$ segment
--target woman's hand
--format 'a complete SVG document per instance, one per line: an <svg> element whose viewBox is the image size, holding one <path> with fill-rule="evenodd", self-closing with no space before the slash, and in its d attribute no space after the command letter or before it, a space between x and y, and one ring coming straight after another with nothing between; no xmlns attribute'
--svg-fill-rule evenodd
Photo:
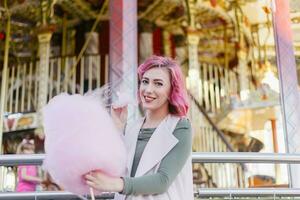
<svg viewBox="0 0 300 200"><path fill-rule="evenodd" d="M111 177L99 171L92 171L84 176L84 178L86 182L87 185L95 189L100 191L111 192L119 192L123 191L124 186L124 182L122 178L119 178Z"/></svg>
<svg viewBox="0 0 300 200"><path fill-rule="evenodd" d="M128 110L127 105L122 107L114 107L112 104L111 112L111 116L116 125L119 130L123 131L125 125L127 121Z"/></svg>

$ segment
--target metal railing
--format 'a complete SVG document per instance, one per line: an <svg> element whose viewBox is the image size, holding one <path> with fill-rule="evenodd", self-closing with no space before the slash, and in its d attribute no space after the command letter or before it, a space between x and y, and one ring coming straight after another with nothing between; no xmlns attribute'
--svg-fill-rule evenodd
<svg viewBox="0 0 300 200"><path fill-rule="evenodd" d="M58 94L64 92L73 93L78 93L82 94L88 90L90 90L100 86L100 84L106 82L108 78L108 55L104 56L96 55L86 55L81 58L78 66L74 66L76 56L58 57L50 58L49 62L48 99L49 99ZM38 102L39 68L39 60L35 61L28 61L12 66L8 69L8 89L6 97L5 111L11 113L16 113L32 111L36 110ZM76 73L70 74L72 70Z"/></svg>
<svg viewBox="0 0 300 200"><path fill-rule="evenodd" d="M108 79L108 73L109 72L100 69L108 67L108 55L104 56L96 55L86 55L81 58L79 64L73 69L76 58L76 56L55 57L49 58L49 70L48 97L50 98L62 92L77 93L83 93L85 89L92 89L96 86L100 86L100 82L106 82ZM20 61L20 63L9 67L8 72L8 92L6 98L6 111L12 113L31 111L36 110L38 92L39 72L39 60L34 61ZM237 75L234 71L217 65L202 63L199 68L200 72L199 79L199 103L207 111L215 113L220 111L222 102L229 104L230 100L232 94L238 94ZM105 71L105 75L100 73ZM71 74L72 70L76 73Z"/></svg>
<svg viewBox="0 0 300 200"><path fill-rule="evenodd" d="M192 162L195 163L281 163L296 164L300 164L300 154L273 153L259 153L237 152L193 152L192 155ZM8 166L29 165L41 165L45 157L45 154L9 154L5 155L0 155L0 166Z"/></svg>
<svg viewBox="0 0 300 200"><path fill-rule="evenodd" d="M274 200L278 197L300 197L300 189L296 189L276 188L258 188L238 189L222 189L206 188L202 188L197 191L197 196L202 198L219 197L228 197L234 199L232 198L239 197L273 197Z"/></svg>
<svg viewBox="0 0 300 200"><path fill-rule="evenodd" d="M237 75L233 70L223 67L219 65L205 63L201 63L199 67L199 78L198 82L199 86L199 95L197 98L201 106L202 106L206 109L204 110L215 113L220 112L223 103L228 104L230 103L230 99L232 94L238 94L238 79Z"/></svg>
<svg viewBox="0 0 300 200"><path fill-rule="evenodd" d="M191 99L195 105L202 114L212 128L214 132L215 131L226 146L227 149L231 152L235 151L234 150L232 146L220 129L218 129L218 128L209 116L205 110L204 107L202 107L198 101L193 95L190 91L189 94L189 95Z"/></svg>
<svg viewBox="0 0 300 200"><path fill-rule="evenodd" d="M201 152L231 152L235 151L233 147L230 143L225 135L218 128L214 123L203 106L199 102L189 90L190 103L191 102L189 117L191 120L193 125L194 139L193 147L194 151ZM239 163L230 165L227 163L215 163L211 164L205 163L195 163L193 166L195 177L200 180L195 181L195 184L200 187L237 187L245 187L246 183L244 177L244 169L243 165ZM201 181L198 177L202 177Z"/></svg>
<svg viewBox="0 0 300 200"><path fill-rule="evenodd" d="M259 153L237 152L224 152L219 153L209 152L201 153L203 152L194 152L193 155L193 162L198 163L202 162L203 163L283 163L296 164L300 164L300 154L296 154L274 153Z"/></svg>
<svg viewBox="0 0 300 200"><path fill-rule="evenodd" d="M223 197L235 198L236 197L273 197L274 199L277 197L300 197L300 189L295 189L273 188L260 188L238 189L221 189L201 188L196 192L196 197L202 198ZM75 200L80 199L78 196L71 193L62 191L58 192L44 191L46 192L36 192L18 193L14 192L8 193L0 193L0 199L7 200L36 200L34 199L43 200L61 200L59 199L66 200ZM108 194L104 194L100 196L96 196L96 199L113 199L114 195L110 193ZM88 196L87 199L91 199Z"/></svg>
<svg viewBox="0 0 300 200"><path fill-rule="evenodd" d="M84 199L74 194L69 192L59 191L44 191L42 192L25 192L21 193L13 192L1 193L0 191L0 199L3 200L77 200ZM96 196L96 199L113 199L114 195L115 194L110 193L108 194L104 194L100 196ZM90 199L90 197L89 196L85 196L85 198Z"/></svg>
<svg viewBox="0 0 300 200"><path fill-rule="evenodd" d="M300 164L300 154L284 154L262 153L243 153L237 152L215 153L211 152L205 153L201 152L197 152L192 155L194 163L260 163L281 163ZM300 189L290 188L257 188L239 189L235 188L221 189L202 188L195 191L196 197L257 197L265 196L278 197L300 197ZM0 199L8 200L12 199L16 200L21 199L81 199L72 193L62 191L58 192L53 192L47 191L45 192L19 193L13 192L4 192L0 193ZM41 164L44 158L45 154L35 154L31 155L0 155L0 166L12 166L22 164L33 164L37 165ZM113 198L113 194L108 193L96 198L99 199L109 199Z"/></svg>

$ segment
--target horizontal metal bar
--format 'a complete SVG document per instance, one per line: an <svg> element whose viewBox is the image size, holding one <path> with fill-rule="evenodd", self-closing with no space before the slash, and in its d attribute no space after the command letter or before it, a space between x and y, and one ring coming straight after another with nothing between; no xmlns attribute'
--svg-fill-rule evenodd
<svg viewBox="0 0 300 200"><path fill-rule="evenodd" d="M202 198L206 197L268 197L266 196L273 197L300 197L300 189L276 188L258 188L236 189L224 189L212 188L214 189L208 188L201 188L195 195ZM58 191L52 192L48 191L46 192L32 192L20 193L14 192L0 193L0 200L31 200L35 199L44 200L50 199L61 200L59 199L68 200L76 200L83 199L78 196L68 192ZM97 199L112 199L114 195L113 193L104 194L95 198ZM89 199L91 198L86 198Z"/></svg>
<svg viewBox="0 0 300 200"><path fill-rule="evenodd" d="M69 200L79 200L84 198L78 196L74 194L69 192L59 191L46 191L44 192L0 192L0 200L36 200L34 199L43 200ZM113 199L114 195L113 193L107 193L109 194L104 194L100 196L97 196L96 199ZM90 198L85 196L85 198L90 199Z"/></svg>
<svg viewBox="0 0 300 200"><path fill-rule="evenodd" d="M256 153L234 152L193 152L192 158L194 163L281 163L300 164L300 154L290 154L276 153L278 154L270 153ZM45 156L44 154L34 154L30 155L30 154L15 155L9 154L11 155L0 155L0 166L4 166L25 165L38 165L42 164L42 162Z"/></svg>
<svg viewBox="0 0 300 200"><path fill-rule="evenodd" d="M9 154L5 155L1 155L0 158L0 166L8 166L25 165L41 165L45 157L45 155L43 154Z"/></svg>
<svg viewBox="0 0 300 200"><path fill-rule="evenodd" d="M300 154L296 154L274 153L260 153L240 152L194 152L193 155L193 162L198 163L281 163L300 164Z"/></svg>
<svg viewBox="0 0 300 200"><path fill-rule="evenodd" d="M233 189L207 188L201 188L196 195L200 197L264 197L268 196L273 197L300 197L300 189L277 188L257 188L237 189Z"/></svg>

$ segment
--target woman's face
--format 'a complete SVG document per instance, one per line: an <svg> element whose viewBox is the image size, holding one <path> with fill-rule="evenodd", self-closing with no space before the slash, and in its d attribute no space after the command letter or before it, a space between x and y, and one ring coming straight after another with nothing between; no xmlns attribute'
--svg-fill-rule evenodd
<svg viewBox="0 0 300 200"><path fill-rule="evenodd" d="M142 78L140 86L139 91L140 98L144 109L151 111L154 111L161 108L165 106L168 107L168 98L170 94L171 90L170 74L169 73L167 68L163 68L155 67L156 68L152 68L145 72Z"/></svg>

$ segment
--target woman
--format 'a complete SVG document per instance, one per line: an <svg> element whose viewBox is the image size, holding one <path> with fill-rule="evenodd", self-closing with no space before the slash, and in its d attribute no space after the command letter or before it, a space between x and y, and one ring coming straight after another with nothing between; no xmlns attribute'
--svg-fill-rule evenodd
<svg viewBox="0 0 300 200"><path fill-rule="evenodd" d="M193 194L192 171L191 156L192 136L190 123L186 117L188 109L188 104L187 95L184 86L182 73L179 66L176 62L169 58L154 56L149 58L142 64L138 67L139 89L139 99L145 112L145 117L132 124L127 124L125 131L125 142L128 149L128 159L126 176L122 177L110 177L98 171L89 173L85 177L87 185L97 190L103 191L116 192L115 199L150 200L193 200ZM114 114L118 116L122 119L127 110L118 108Z"/></svg>

